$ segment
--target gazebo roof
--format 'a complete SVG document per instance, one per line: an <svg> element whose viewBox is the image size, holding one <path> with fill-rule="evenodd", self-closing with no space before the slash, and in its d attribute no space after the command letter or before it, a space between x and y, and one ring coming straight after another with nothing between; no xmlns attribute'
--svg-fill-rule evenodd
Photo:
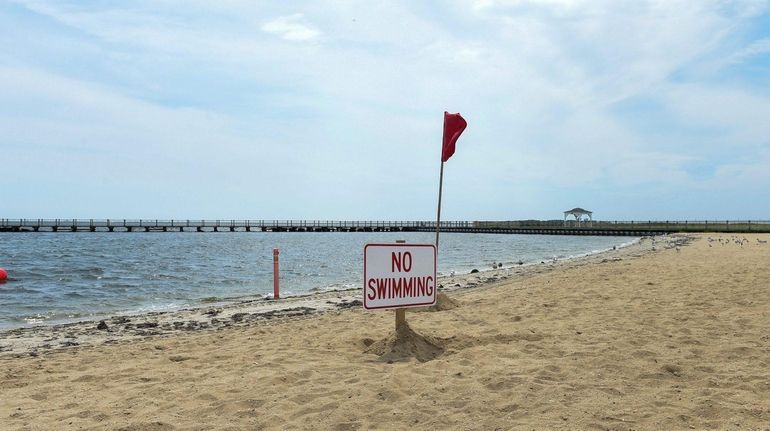
<svg viewBox="0 0 770 431"><path fill-rule="evenodd" d="M564 211L564 214L592 214L592 212L581 208L579 207L577 207L567 211Z"/></svg>

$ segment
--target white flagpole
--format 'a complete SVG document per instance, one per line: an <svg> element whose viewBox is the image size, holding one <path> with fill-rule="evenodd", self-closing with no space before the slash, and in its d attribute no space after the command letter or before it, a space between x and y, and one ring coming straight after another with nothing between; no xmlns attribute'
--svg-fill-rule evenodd
<svg viewBox="0 0 770 431"><path fill-rule="evenodd" d="M437 214L436 231L436 239L435 244L437 256L438 256L439 243L440 225L441 207L442 193L443 179L444 157L444 144L446 129L446 119L447 113L445 110L442 132L441 157L439 189L438 200Z"/></svg>
<svg viewBox="0 0 770 431"><path fill-rule="evenodd" d="M441 162L440 175L439 187L438 202L437 216L436 229L436 238L435 243L437 255L438 253L439 243L440 225L441 207L442 197L442 193L443 177L444 161Z"/></svg>

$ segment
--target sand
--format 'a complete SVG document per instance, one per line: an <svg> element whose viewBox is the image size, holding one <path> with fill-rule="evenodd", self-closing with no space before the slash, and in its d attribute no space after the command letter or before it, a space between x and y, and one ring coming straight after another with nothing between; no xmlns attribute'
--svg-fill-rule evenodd
<svg viewBox="0 0 770 431"><path fill-rule="evenodd" d="M296 303L273 312L278 318L261 318L250 310L234 321L235 312L226 306L221 312L232 325L162 329L174 316L143 316L124 324L107 320L108 330L96 330L94 321L56 330L83 343L46 346L37 336L52 328L0 334L5 351L0 354L0 429L18 430L81 429L170 430L225 429L468 429L763 429L770 424L770 244L770 235L739 235L741 246L733 235L713 234L645 241L626 250L566 263L552 263L462 277L461 286L446 292L450 299L435 311L407 312L408 326L395 333L393 311L365 312L351 299L303 299L331 305L322 310ZM137 333L136 322L161 322L145 334ZM109 342L95 334L109 332Z"/></svg>

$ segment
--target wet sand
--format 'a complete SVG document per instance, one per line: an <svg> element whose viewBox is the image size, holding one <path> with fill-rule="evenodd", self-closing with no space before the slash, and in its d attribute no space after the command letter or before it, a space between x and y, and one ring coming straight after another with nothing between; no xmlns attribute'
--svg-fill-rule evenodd
<svg viewBox="0 0 770 431"><path fill-rule="evenodd" d="M768 235L739 235L742 245L731 235L695 235L689 243L682 237L643 241L638 246L576 261L536 265L444 280L454 306L439 311L406 313L410 329L393 336L393 311L364 312L358 303L358 291L295 300L276 309L273 301L197 310L184 314L134 316L127 322L105 319L106 328L96 329L97 322L2 333L0 359L0 422L4 429L123 429L127 430L268 429L761 429L770 423L770 267ZM213 318L230 324L212 325Z"/></svg>

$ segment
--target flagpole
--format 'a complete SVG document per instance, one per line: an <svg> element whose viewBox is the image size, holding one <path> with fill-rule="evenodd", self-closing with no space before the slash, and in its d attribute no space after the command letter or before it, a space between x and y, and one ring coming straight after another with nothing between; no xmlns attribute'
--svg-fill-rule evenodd
<svg viewBox="0 0 770 431"><path fill-rule="evenodd" d="M446 138L447 113L448 112L444 111L442 133L443 131L442 140L442 144L440 172L439 189L437 212L436 233L436 239L435 241L436 253L438 257L439 244L440 224L442 193L443 179L444 161L444 146Z"/></svg>
<svg viewBox="0 0 770 431"><path fill-rule="evenodd" d="M443 177L444 163L442 160L440 171L439 191L438 198L437 218L436 227L436 241L435 239L436 252L438 253L439 244L440 222L441 211L442 193Z"/></svg>

